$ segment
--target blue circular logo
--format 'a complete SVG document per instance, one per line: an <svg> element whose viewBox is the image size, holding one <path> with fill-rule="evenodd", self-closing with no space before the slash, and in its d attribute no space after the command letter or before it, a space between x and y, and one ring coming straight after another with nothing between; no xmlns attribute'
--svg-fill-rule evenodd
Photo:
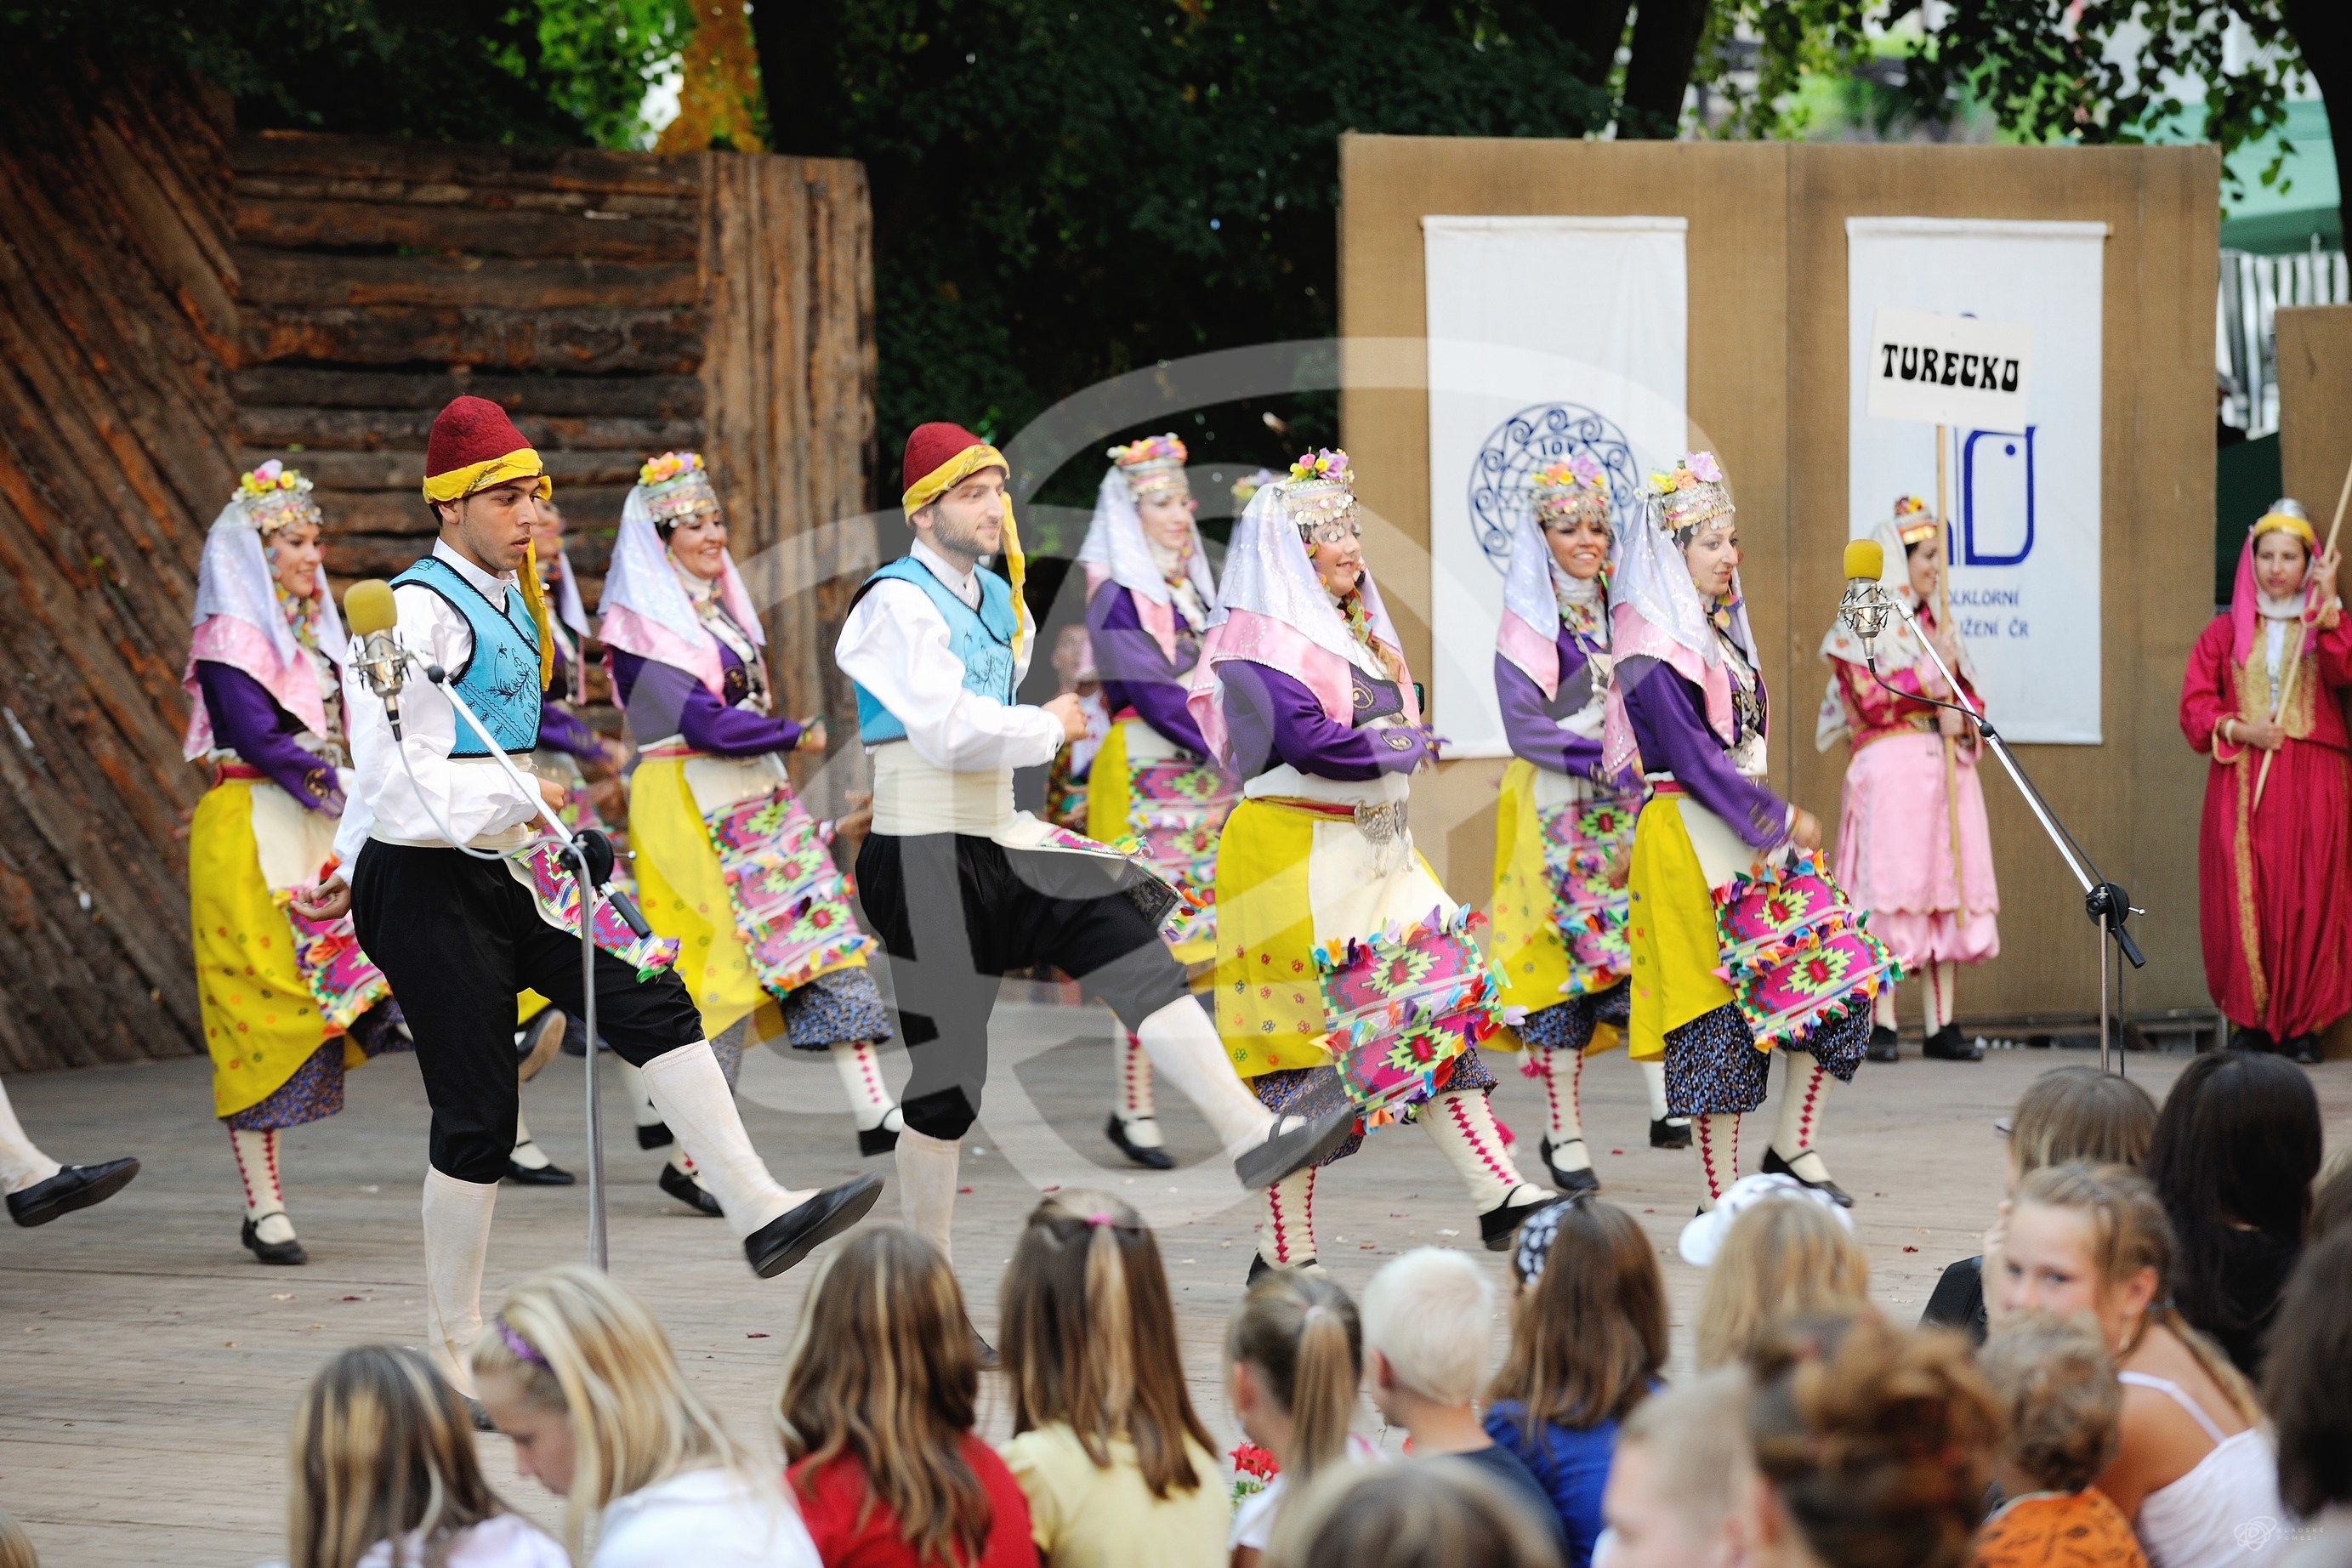
<svg viewBox="0 0 2352 1568"><path fill-rule="evenodd" d="M1628 439L1610 419L1587 406L1567 403L1548 403L1523 409L1502 423L1485 441L1473 461L1468 490L1468 513L1474 532L1486 559L1499 574L1507 569L1513 531L1530 512L1530 485L1536 472L1582 453L1590 456L1608 478L1612 525L1621 533L1636 503L1640 476Z"/></svg>

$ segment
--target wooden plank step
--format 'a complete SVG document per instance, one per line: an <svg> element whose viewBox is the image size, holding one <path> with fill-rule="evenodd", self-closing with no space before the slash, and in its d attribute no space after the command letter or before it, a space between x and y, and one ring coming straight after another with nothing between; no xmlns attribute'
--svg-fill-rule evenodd
<svg viewBox="0 0 2352 1568"><path fill-rule="evenodd" d="M248 305L490 307L520 310L595 307L645 308L698 304L701 285L696 266L688 262L623 264L593 258L492 258L459 254L399 256L330 255L242 246L236 251L241 301Z"/></svg>
<svg viewBox="0 0 2352 1568"><path fill-rule="evenodd" d="M496 401L513 414L575 415L665 419L698 419L705 405L703 384L698 376L446 374L439 371L359 370L263 364L234 373L229 383L231 395L240 405L277 405L291 407L437 410L455 396L468 394Z"/></svg>
<svg viewBox="0 0 2352 1568"><path fill-rule="evenodd" d="M239 195L233 203L234 234L244 244L278 247L402 248L423 251L458 251L525 258L586 257L633 262L692 262L697 257L700 226L693 217L614 214L598 216L546 212L483 210L471 207L338 201L292 201Z"/></svg>
<svg viewBox="0 0 2352 1568"><path fill-rule="evenodd" d="M416 491L373 490L323 491L318 496L325 520L324 531L331 543L364 536L411 538L429 536L438 529L433 514ZM616 524L629 485L625 483L558 485L554 495L569 525L588 529Z"/></svg>
<svg viewBox="0 0 2352 1568"><path fill-rule="evenodd" d="M315 460L319 449L347 451L421 451L425 446L437 406L384 410L296 406L244 406L237 411L238 434L244 446L283 457L299 450ZM542 454L561 450L623 452L642 458L666 450L698 449L704 429L701 420L689 418L640 418L520 413L514 416L517 429ZM295 458L298 468L309 466L301 457Z"/></svg>
<svg viewBox="0 0 2352 1568"><path fill-rule="evenodd" d="M670 155L524 144L485 144L424 142L273 130L234 135L229 143L230 163L238 174L392 179L411 183L467 185L510 184L546 189L628 193L698 199L703 181L698 159L692 155Z"/></svg>
<svg viewBox="0 0 2352 1568"><path fill-rule="evenodd" d="M560 369L579 373L647 372L680 374L699 367L708 321L701 311L684 309L631 310L575 309L522 311L481 308L384 307L381 308L249 306L240 311L241 345L249 363L288 360L367 364L464 363L511 370Z"/></svg>
<svg viewBox="0 0 2352 1568"><path fill-rule="evenodd" d="M700 212L697 203L675 197L604 193L555 191L520 186L467 186L426 184L373 178L312 179L237 175L226 182L226 189L233 197L301 203L333 201L446 208L459 207L488 212L535 212L578 217L646 216L692 219Z"/></svg>

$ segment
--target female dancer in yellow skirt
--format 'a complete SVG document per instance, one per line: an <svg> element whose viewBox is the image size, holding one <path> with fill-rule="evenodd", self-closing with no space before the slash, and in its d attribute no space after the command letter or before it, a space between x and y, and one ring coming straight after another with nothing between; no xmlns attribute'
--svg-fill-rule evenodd
<svg viewBox="0 0 2352 1568"><path fill-rule="evenodd" d="M226 1122L246 1198L240 1241L265 1264L302 1264L307 1256L286 1213L280 1177L279 1132L332 1115L341 1108L345 1068L406 1043L384 978L360 951L348 913L328 921L309 921L289 908L290 895L317 882L334 862L333 843L344 804L345 755L338 661L348 645L321 567L320 515L309 480L273 459L246 476L209 531L202 557L191 651L183 683L193 702L184 754L212 763L215 781L194 811L190 848L191 921L201 1013L215 1068L215 1112Z"/></svg>
<svg viewBox="0 0 2352 1568"><path fill-rule="evenodd" d="M1528 1048L1528 1073L1544 1082L1550 1121L1541 1150L1554 1186L1563 1193L1599 1191L1580 1125L1580 1079L1585 1054L1616 1044L1628 1019L1625 869L1643 791L1622 788L1600 766L1609 665L1607 574L1612 534L1606 475L1589 454L1538 473L1508 561L1494 668L1499 710L1514 759L1504 773L1497 822L1493 948L1506 1005L1528 1010L1515 1034ZM1688 1122L1667 1115L1662 1062L1638 1062L1650 1091L1652 1147L1688 1147Z"/></svg>
<svg viewBox="0 0 2352 1568"><path fill-rule="evenodd" d="M1501 1025L1500 986L1469 932L1475 914L1448 899L1414 847L1406 818L1410 775L1434 757L1435 739L1422 721L1412 677L1362 556L1352 479L1344 452L1301 458L1286 481L1260 489L1235 530L1216 612L1190 700L1205 741L1247 781L1222 838L1217 864L1216 1025L1236 1069L1276 1113L1314 1115L1352 1100L1359 1125L1323 1163L1355 1152L1367 1127L1412 1114L1466 1182L1488 1249L1506 1248L1521 1221L1554 1195L1520 1179L1486 1101L1495 1082L1475 1048ZM1272 1184L1251 1274L1315 1262L1312 1165Z"/></svg>
<svg viewBox="0 0 2352 1568"><path fill-rule="evenodd" d="M785 753L824 749L824 727L774 716L760 622L727 549L727 529L714 486L698 454L685 451L648 460L627 498L603 595L601 632L612 662L614 689L642 752L631 786L629 828L644 913L656 932L680 940L679 967L731 1085L739 1069L748 1025L756 1010L772 1007L777 1017L761 1037L782 1033L794 1049L831 1052L856 1116L862 1155L894 1149L901 1125L872 1046L890 1034L887 1017L866 965L872 940L859 930L823 828L804 809L783 768ZM664 1190L714 1215L717 1203L693 1180L680 1150L660 1175Z"/></svg>
<svg viewBox="0 0 2352 1568"><path fill-rule="evenodd" d="M1185 703L1216 589L1195 521L1183 443L1171 433L1112 448L1087 535L1076 558L1087 575L1087 635L1112 725L1092 760L1087 784L1087 835L1101 844L1137 840L1139 858L1186 899L1168 931L1171 952L1189 969L1203 969L1215 959L1214 870L1219 833L1239 796L1237 783L1213 760ZM1120 1046L1120 1102L1105 1128L1108 1138L1132 1163L1155 1170L1172 1166L1156 1121L1149 1058L1131 1033Z"/></svg>
<svg viewBox="0 0 2352 1568"><path fill-rule="evenodd" d="M1630 878L1631 1047L1637 1059L1664 1056L1669 1109L1694 1119L1705 1181L1706 1209L1738 1180L1739 1119L1764 1102L1770 1053L1780 1047L1788 1064L1788 1089L1762 1169L1785 1173L1848 1205L1818 1150L1819 1117L1828 1081L1850 1082L1866 1050L1874 996L1900 973L1889 952L1867 933L1820 855L1821 824L1765 786L1767 698L1739 587L1737 519L1726 479L1713 454L1699 451L1648 479L1644 519L1629 528L1612 593L1613 667L1601 763L1612 777L1638 764L1653 793L1637 821Z"/></svg>

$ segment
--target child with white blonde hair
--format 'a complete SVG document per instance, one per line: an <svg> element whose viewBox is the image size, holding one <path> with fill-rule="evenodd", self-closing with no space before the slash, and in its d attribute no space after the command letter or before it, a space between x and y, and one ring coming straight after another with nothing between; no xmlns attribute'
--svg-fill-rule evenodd
<svg viewBox="0 0 2352 1568"><path fill-rule="evenodd" d="M1495 1287L1476 1263L1461 1251L1423 1247L1407 1253L1383 1268L1367 1288L1361 1306L1366 1384L1371 1401L1389 1423L1405 1428L1415 1458L1452 1456L1485 1472L1529 1509L1567 1561L1568 1544L1550 1499L1516 1454L1496 1444L1480 1421L1474 1402L1487 1378L1490 1328L1495 1313Z"/></svg>
<svg viewBox="0 0 2352 1568"><path fill-rule="evenodd" d="M473 1343L469 1358L483 1405L499 1430L514 1441L516 1468L565 1499L563 1544L578 1559L588 1521L599 1521L597 1548L587 1568L656 1568L689 1562L697 1568L748 1568L753 1564L818 1568L820 1561L804 1526L772 1479L755 1473L745 1451L686 1382L661 1325L635 1296L601 1271L567 1264L524 1279Z"/></svg>

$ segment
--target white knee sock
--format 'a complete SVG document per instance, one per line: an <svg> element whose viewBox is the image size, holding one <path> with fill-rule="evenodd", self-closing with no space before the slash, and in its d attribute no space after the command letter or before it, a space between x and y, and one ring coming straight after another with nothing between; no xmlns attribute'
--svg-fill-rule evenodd
<svg viewBox="0 0 2352 1568"><path fill-rule="evenodd" d="M1506 1205L1517 1194L1529 1203L1548 1200L1551 1194L1523 1181L1496 1124L1486 1093L1478 1090L1455 1090L1444 1093L1421 1107L1416 1119L1465 1181L1476 1209L1483 1213Z"/></svg>
<svg viewBox="0 0 2352 1568"><path fill-rule="evenodd" d="M960 1161L960 1142L937 1139L910 1129L902 1129L895 1152L902 1215L906 1226L939 1249L952 1264L951 1225L957 1193Z"/></svg>
<svg viewBox="0 0 2352 1568"><path fill-rule="evenodd" d="M862 1131L887 1126L896 1131L903 1125L879 1068L877 1053L869 1040L835 1041L830 1047L832 1058L851 1104L856 1126Z"/></svg>
<svg viewBox="0 0 2352 1568"><path fill-rule="evenodd" d="M1580 1094L1584 1052L1575 1049L1562 1050L1531 1046L1531 1057L1545 1087L1548 1108L1548 1135L1550 1145L1550 1163L1557 1169L1572 1171L1589 1169L1591 1163L1581 1132Z"/></svg>
<svg viewBox="0 0 2352 1568"><path fill-rule="evenodd" d="M1636 1065L1643 1079L1647 1094L1650 1117L1654 1121L1672 1120L1666 1095L1664 1058L1658 1058L1636 1061Z"/></svg>
<svg viewBox="0 0 2352 1568"><path fill-rule="evenodd" d="M509 1157L512 1163L527 1170L544 1169L552 1163L551 1158L534 1142L522 1114L518 1110L515 1142Z"/></svg>
<svg viewBox="0 0 2352 1568"><path fill-rule="evenodd" d="M1136 1034L1151 1061L1208 1120L1228 1158L1235 1158L1262 1143L1273 1130L1276 1120L1242 1082L1227 1058L1213 1024L1200 1005L1188 995L1169 1004L1143 1020Z"/></svg>
<svg viewBox="0 0 2352 1568"><path fill-rule="evenodd" d="M1828 1169L1816 1151L1822 1104L1833 1079L1817 1059L1806 1053L1781 1051L1787 1066L1784 1096L1771 1146L1797 1174L1811 1182L1828 1180Z"/></svg>
<svg viewBox="0 0 2352 1568"><path fill-rule="evenodd" d="M1946 960L1935 962L1924 967L1923 1004L1927 1032L1932 1035L1952 1022L1956 1005L1957 962Z"/></svg>
<svg viewBox="0 0 2352 1568"><path fill-rule="evenodd" d="M1119 1092L1118 1113L1128 1139L1138 1147L1162 1148L1164 1141L1156 1121L1153 1076L1150 1058L1135 1034L1122 1031L1118 1045Z"/></svg>
<svg viewBox="0 0 2352 1568"><path fill-rule="evenodd" d="M1897 1027L1896 995L1895 987L1888 985L1882 988L1874 1003L1874 1025L1892 1031ZM1934 1029L1931 1023L1930 1033ZM1932 1002L1929 1005L1932 1014Z"/></svg>
<svg viewBox="0 0 2352 1568"><path fill-rule="evenodd" d="M1265 1190L1265 1212L1258 1228L1258 1253L1268 1264L1281 1266L1302 1264L1316 1258L1315 1224L1313 1204L1318 1168L1309 1166L1286 1175Z"/></svg>
<svg viewBox="0 0 2352 1568"><path fill-rule="evenodd" d="M639 1068L615 1056L614 1059L625 1094L630 1105L634 1127L642 1128L662 1124L661 1115L646 1094L642 1073Z"/></svg>
<svg viewBox="0 0 2352 1568"><path fill-rule="evenodd" d="M245 1194L246 1217L256 1225L258 1239L276 1244L293 1239L296 1233L286 1213L279 1175L279 1131L276 1129L255 1131L230 1128L229 1133Z"/></svg>
<svg viewBox="0 0 2352 1568"><path fill-rule="evenodd" d="M1717 1200L1738 1180L1740 1114L1735 1113L1700 1114L1691 1119L1701 1160L1705 1188L1701 1207L1713 1210Z"/></svg>
<svg viewBox="0 0 2352 1568"><path fill-rule="evenodd" d="M479 1299L498 1184L464 1182L429 1167L424 1185L422 1208L427 1316L426 1348L429 1359L460 1393L472 1397L476 1388L466 1352L483 1325Z"/></svg>
<svg viewBox="0 0 2352 1568"><path fill-rule="evenodd" d="M13 1112L4 1085L0 1085L0 1194L18 1192L55 1176L61 1169L59 1163L47 1157L25 1132Z"/></svg>
<svg viewBox="0 0 2352 1568"><path fill-rule="evenodd" d="M751 1143L731 1094L708 1041L703 1041L660 1055L641 1068L646 1089L664 1121L672 1128L680 1149L692 1156L695 1174L719 1200L729 1225L739 1237L746 1237L816 1194L814 1189L788 1191L775 1181Z"/></svg>

